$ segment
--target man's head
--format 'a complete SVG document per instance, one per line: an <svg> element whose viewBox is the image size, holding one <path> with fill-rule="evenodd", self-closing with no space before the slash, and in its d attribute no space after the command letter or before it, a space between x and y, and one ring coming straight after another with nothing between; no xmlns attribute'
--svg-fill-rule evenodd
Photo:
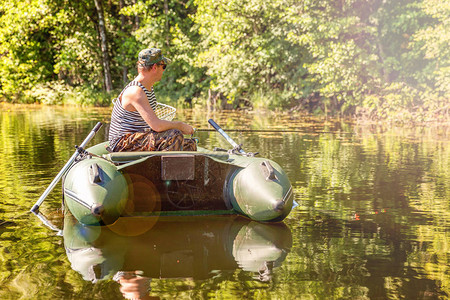
<svg viewBox="0 0 450 300"><path fill-rule="evenodd" d="M137 64L138 68L142 68L146 70L152 69L151 68L155 65L168 65L171 61L171 60L163 56L161 50L156 48L148 48L150 49L145 49L140 52L138 56L138 60Z"/></svg>

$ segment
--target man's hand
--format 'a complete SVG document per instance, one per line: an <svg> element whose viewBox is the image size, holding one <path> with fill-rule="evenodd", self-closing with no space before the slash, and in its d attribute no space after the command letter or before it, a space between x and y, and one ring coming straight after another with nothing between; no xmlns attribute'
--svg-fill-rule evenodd
<svg viewBox="0 0 450 300"><path fill-rule="evenodd" d="M183 134L188 135L190 135L194 133L194 128L191 126L185 123L181 123L180 130L181 130Z"/></svg>

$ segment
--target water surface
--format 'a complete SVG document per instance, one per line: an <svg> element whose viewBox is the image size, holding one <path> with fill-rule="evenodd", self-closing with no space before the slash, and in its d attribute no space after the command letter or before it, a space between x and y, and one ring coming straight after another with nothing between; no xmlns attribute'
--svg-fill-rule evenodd
<svg viewBox="0 0 450 300"><path fill-rule="evenodd" d="M126 222L110 228L86 228L63 216L61 208L61 185L57 186L41 206L41 212L54 227L50 228L28 211L74 151L74 145L80 144L98 121L106 123L90 144L106 140L110 109L0 105L0 299L121 299L131 291L163 299L446 299L450 294L449 256L450 252L450 159L449 134L447 128L383 128L342 121L320 120L298 115L248 112L210 112L195 110L179 111L177 118L191 123L197 128L208 129L207 120L211 117L224 128L245 130L228 133L246 150L277 161L286 171L293 186L298 206L282 224L263 224L235 217L186 218L157 220L143 219ZM196 134L204 148L231 148L220 135L212 131L201 131ZM253 132L249 130L275 130L271 132Z"/></svg>

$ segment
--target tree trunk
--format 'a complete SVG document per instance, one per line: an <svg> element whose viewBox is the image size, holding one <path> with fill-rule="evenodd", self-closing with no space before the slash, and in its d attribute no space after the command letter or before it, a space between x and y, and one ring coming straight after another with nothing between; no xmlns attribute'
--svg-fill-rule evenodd
<svg viewBox="0 0 450 300"><path fill-rule="evenodd" d="M122 56L123 60L122 73L122 77L123 85L126 85L128 81L127 72L128 74L128 69L125 63L126 59L126 55L125 50L126 49L122 48ZM121 15L121 30L123 34L124 38L123 38L125 41L126 32L125 34L126 26L126 16L122 14ZM125 6L124 0L120 0L119 4L120 10Z"/></svg>
<svg viewBox="0 0 450 300"><path fill-rule="evenodd" d="M166 39L166 45L168 48L170 43L169 36L169 17L168 15L169 11L168 4L167 0L164 0L164 5L165 21Z"/></svg>
<svg viewBox="0 0 450 300"><path fill-rule="evenodd" d="M107 92L112 92L112 83L110 67L110 62L108 52L108 43L106 34L106 30L104 18L104 13L103 9L102 0L94 0L98 15L98 22L99 32L101 43L102 58L104 71L104 80L105 88Z"/></svg>
<svg viewBox="0 0 450 300"><path fill-rule="evenodd" d="M138 30L140 26L140 22L138 14L135 15L134 30ZM138 2L135 0L133 0L133 4L135 4Z"/></svg>

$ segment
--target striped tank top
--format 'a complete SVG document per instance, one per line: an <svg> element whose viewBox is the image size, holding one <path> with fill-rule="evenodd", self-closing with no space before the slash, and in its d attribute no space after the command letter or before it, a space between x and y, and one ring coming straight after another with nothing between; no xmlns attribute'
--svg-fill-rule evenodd
<svg viewBox="0 0 450 300"><path fill-rule="evenodd" d="M149 92L139 81L131 81L122 91L118 97L113 100L113 110L111 116L111 120L109 134L109 148L113 150L117 143L122 136L128 133L140 132L145 131L151 129L150 127L141 116L138 111L129 111L123 108L121 103L122 95L127 88L131 86L138 86L143 89L146 95L150 105L154 111L156 109L157 103L155 95L153 89Z"/></svg>

